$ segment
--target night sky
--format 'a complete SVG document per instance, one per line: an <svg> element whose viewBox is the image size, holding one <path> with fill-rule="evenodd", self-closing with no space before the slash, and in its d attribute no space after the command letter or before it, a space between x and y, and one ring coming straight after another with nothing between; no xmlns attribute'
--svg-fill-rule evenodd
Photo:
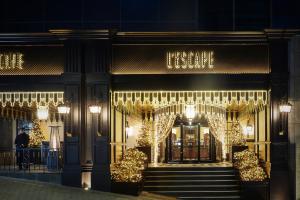
<svg viewBox="0 0 300 200"><path fill-rule="evenodd" d="M294 0L187 0L97 0L1 0L0 5L0 32L44 32L50 29L116 29L120 31L179 31L224 30L262 30L266 28L300 28L300 1Z"/></svg>

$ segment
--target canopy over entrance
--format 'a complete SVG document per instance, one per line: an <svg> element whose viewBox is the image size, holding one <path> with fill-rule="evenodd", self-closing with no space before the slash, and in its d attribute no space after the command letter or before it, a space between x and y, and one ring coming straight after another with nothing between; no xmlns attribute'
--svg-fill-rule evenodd
<svg viewBox="0 0 300 200"><path fill-rule="evenodd" d="M112 107L128 117L125 117L127 126L129 121L130 126L137 127L136 123L130 121L131 115L140 116L141 126L149 121L152 125L152 148L154 156L154 162L156 162L159 154L163 155L165 153L160 153L159 146L164 145L166 138L170 136L172 128L177 118L188 121L190 125L194 124L201 118L207 119L207 126L209 133L213 135L217 148L221 149L219 155L220 159L224 159L227 153L229 153L228 147L233 142L234 128L239 129L236 135L240 136L245 128L249 126L254 127L254 113L262 112L268 104L269 100L269 95L267 90L233 90L219 91L215 91L116 91L112 92L111 101Z"/></svg>

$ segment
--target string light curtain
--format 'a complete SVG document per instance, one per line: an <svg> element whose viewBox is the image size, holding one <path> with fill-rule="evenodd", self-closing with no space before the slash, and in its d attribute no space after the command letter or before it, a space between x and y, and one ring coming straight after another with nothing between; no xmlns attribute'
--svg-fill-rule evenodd
<svg viewBox="0 0 300 200"><path fill-rule="evenodd" d="M112 105L118 107L128 107L131 109L135 106L147 106L151 105L156 111L161 110L165 108L170 109L170 112L174 114L183 114L184 109L183 106L187 104L195 104L198 111L198 113L205 112L209 111L209 112L213 111L212 109L224 108L228 106L235 105L240 105L244 104L254 108L258 106L267 104L268 96L268 92L265 90L247 90L243 91L231 90L226 91L114 91L112 94Z"/></svg>
<svg viewBox="0 0 300 200"><path fill-rule="evenodd" d="M49 106L50 103L56 106L60 103L63 103L64 97L64 92L58 91L56 92L0 92L0 103L2 107L7 107L5 106L10 105L12 107L16 105L16 103L19 107L23 107L26 103L26 106L31 107L32 107L34 103L37 107L42 106Z"/></svg>

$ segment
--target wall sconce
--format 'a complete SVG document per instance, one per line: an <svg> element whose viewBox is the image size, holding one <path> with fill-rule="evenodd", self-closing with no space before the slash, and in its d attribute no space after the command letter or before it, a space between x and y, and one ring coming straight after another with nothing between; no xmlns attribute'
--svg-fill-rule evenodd
<svg viewBox="0 0 300 200"><path fill-rule="evenodd" d="M250 123L248 119L248 121L246 127L247 134L250 135L248 134L252 133L253 129L253 127Z"/></svg>
<svg viewBox="0 0 300 200"><path fill-rule="evenodd" d="M280 113L290 113L291 112L292 104L283 102L279 105L279 109Z"/></svg>
<svg viewBox="0 0 300 200"><path fill-rule="evenodd" d="M37 118L40 120L46 120L48 119L49 111L48 107L46 106L39 106L37 109Z"/></svg>
<svg viewBox="0 0 300 200"><path fill-rule="evenodd" d="M279 106L280 116L281 123L280 126L280 130L278 134L281 136L286 135L284 134L288 132L288 113L290 113L291 112L292 104L283 100L282 100Z"/></svg>
<svg viewBox="0 0 300 200"><path fill-rule="evenodd" d="M193 104L187 104L185 107L185 114L187 118L189 120L190 126L192 122L192 121L196 114L196 112L195 105Z"/></svg>
<svg viewBox="0 0 300 200"><path fill-rule="evenodd" d="M96 104L92 104L94 105L90 105L89 108L90 113L96 114L100 114L101 112L101 106Z"/></svg>
<svg viewBox="0 0 300 200"><path fill-rule="evenodd" d="M128 121L125 122L125 128L126 136L127 140L129 136L132 136L132 127L130 127Z"/></svg>
<svg viewBox="0 0 300 200"><path fill-rule="evenodd" d="M61 104L57 106L58 113L61 114L69 114L70 112L70 106L69 106L66 104Z"/></svg>

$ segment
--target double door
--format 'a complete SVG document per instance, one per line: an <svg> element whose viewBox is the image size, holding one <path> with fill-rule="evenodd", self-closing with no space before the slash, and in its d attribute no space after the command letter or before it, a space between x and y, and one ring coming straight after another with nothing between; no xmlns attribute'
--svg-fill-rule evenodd
<svg viewBox="0 0 300 200"><path fill-rule="evenodd" d="M214 139L210 132L208 127L203 127L199 124L193 125L185 125L181 124L180 126L173 127L172 131L170 135L167 140L168 162L192 162L209 161L213 161L213 153Z"/></svg>

